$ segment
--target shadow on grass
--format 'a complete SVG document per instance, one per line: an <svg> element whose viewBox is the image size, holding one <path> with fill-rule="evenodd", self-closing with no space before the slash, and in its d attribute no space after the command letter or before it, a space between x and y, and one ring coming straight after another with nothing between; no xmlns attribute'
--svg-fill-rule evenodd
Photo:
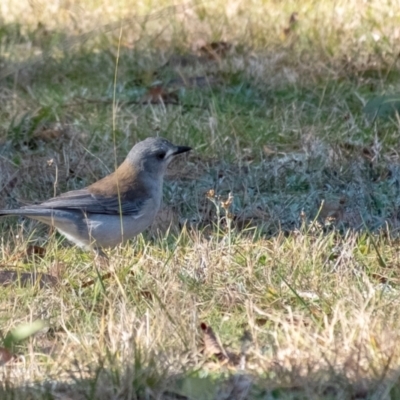
<svg viewBox="0 0 400 400"><path fill-rule="evenodd" d="M71 372L69 377L62 380L52 377L40 384L31 384L27 386L16 387L4 376L0 390L0 395L3 400L65 399L76 400L80 399L95 400L120 398L127 399L191 399L195 400L244 399L375 399L398 398L400 392L399 369L390 372L384 371L385 376L370 379L357 377L356 372L346 368L324 369L313 366L303 367L302 371L273 365L256 375L249 371L236 371L215 365L212 372L197 371L174 374L164 372L158 373L156 365L138 365L116 369L102 367L94 368L90 371Z"/></svg>

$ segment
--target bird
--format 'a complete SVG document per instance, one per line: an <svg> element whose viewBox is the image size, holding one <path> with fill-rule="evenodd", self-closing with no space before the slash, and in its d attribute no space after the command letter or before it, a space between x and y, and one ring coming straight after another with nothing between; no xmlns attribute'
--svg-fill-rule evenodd
<svg viewBox="0 0 400 400"><path fill-rule="evenodd" d="M102 249L114 247L138 235L151 225L162 203L162 197L163 179L168 165L177 155L190 151L192 147L184 146L178 146L161 137L149 137L134 145L121 165L112 173L92 184L82 189L69 191L39 204L25 206L17 209L0 209L0 217L7 216L21 216L33 219L54 227L69 240L78 246L86 250L93 250L98 256L104 256Z"/></svg>

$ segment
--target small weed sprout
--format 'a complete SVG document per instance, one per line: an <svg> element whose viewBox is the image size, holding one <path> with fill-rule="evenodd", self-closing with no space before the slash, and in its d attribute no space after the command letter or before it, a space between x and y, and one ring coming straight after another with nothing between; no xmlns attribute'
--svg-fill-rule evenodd
<svg viewBox="0 0 400 400"><path fill-rule="evenodd" d="M234 215L230 210L233 203L234 197L231 192L229 194L226 200L223 200L220 195L217 195L213 188L206 193L206 197L215 205L216 210L217 224L217 229L220 233L221 223L224 217L225 218L227 231L230 239L232 228L232 223L234 219Z"/></svg>

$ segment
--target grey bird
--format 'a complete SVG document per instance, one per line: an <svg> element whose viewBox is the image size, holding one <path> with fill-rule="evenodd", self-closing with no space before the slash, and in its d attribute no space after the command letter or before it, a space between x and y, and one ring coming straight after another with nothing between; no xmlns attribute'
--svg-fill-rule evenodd
<svg viewBox="0 0 400 400"><path fill-rule="evenodd" d="M150 137L136 144L128 154L124 162L111 174L83 189L70 191L48 200L40 204L27 206L18 209L0 210L0 216L18 215L31 218L52 226L74 243L82 248L94 250L99 254L103 254L101 249L112 247L124 242L145 230L153 221L160 207L162 200L163 179L168 165L176 155L189 151L191 147L174 145L165 139Z"/></svg>

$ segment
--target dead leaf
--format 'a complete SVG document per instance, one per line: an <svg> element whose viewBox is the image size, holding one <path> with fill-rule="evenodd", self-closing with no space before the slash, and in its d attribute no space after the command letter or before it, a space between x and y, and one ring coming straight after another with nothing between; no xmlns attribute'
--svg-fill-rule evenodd
<svg viewBox="0 0 400 400"><path fill-rule="evenodd" d="M10 361L16 357L7 349L3 347L0 347L0 366L2 366L9 362Z"/></svg>
<svg viewBox="0 0 400 400"><path fill-rule="evenodd" d="M370 147L364 146L357 144L349 142L346 142L339 145L339 148L345 152L348 156L354 156L354 154L359 155L364 158L368 161L372 162L376 157L376 155L372 146Z"/></svg>
<svg viewBox="0 0 400 400"><path fill-rule="evenodd" d="M266 145L264 145L263 148L264 154L268 156L273 155L275 155L277 153L276 150L271 148Z"/></svg>
<svg viewBox="0 0 400 400"><path fill-rule="evenodd" d="M254 321L257 326L262 326L266 325L269 320L267 318L259 317L260 318L255 318L255 320Z"/></svg>
<svg viewBox="0 0 400 400"><path fill-rule="evenodd" d="M285 36L287 36L293 32L298 22L298 14L297 12L293 12L290 17L289 19L289 23L288 27L284 28L284 30L283 31Z"/></svg>
<svg viewBox="0 0 400 400"><path fill-rule="evenodd" d="M220 361L228 361L229 359L227 354L222 345L216 336L211 327L204 323L200 323L200 327L203 332L204 354L208 357L214 356Z"/></svg>
<svg viewBox="0 0 400 400"><path fill-rule="evenodd" d="M296 12L292 13L289 20L289 24L292 25L298 22L298 14L299 13Z"/></svg>
<svg viewBox="0 0 400 400"><path fill-rule="evenodd" d="M199 50L201 54L212 60L220 60L225 57L226 57L228 52L233 48L232 44L225 41L213 41L215 42L208 43L200 47Z"/></svg>
<svg viewBox="0 0 400 400"><path fill-rule="evenodd" d="M142 290L137 294L139 294L141 298L152 301L153 299L153 295L151 291L146 290Z"/></svg>
<svg viewBox="0 0 400 400"><path fill-rule="evenodd" d="M381 275L377 273L373 273L369 275L371 276L370 277L382 284L385 284L391 281L388 277Z"/></svg>
<svg viewBox="0 0 400 400"><path fill-rule="evenodd" d="M98 281L97 277L96 279L92 279L84 283L82 283L81 287L84 288L91 286L92 286ZM110 278L111 277L113 273L111 272L107 272L109 273L106 273L101 276L101 280L103 281Z"/></svg>
<svg viewBox="0 0 400 400"><path fill-rule="evenodd" d="M46 253L46 249L42 247L33 245L30 246L29 246L25 249L25 253L27 257L33 257L42 258L44 257Z"/></svg>
<svg viewBox="0 0 400 400"><path fill-rule="evenodd" d="M45 142L49 142L54 140L58 140L63 133L64 132L60 129L53 129L49 128L51 129L44 129L37 131L39 132L34 133L34 138L41 140Z"/></svg>

